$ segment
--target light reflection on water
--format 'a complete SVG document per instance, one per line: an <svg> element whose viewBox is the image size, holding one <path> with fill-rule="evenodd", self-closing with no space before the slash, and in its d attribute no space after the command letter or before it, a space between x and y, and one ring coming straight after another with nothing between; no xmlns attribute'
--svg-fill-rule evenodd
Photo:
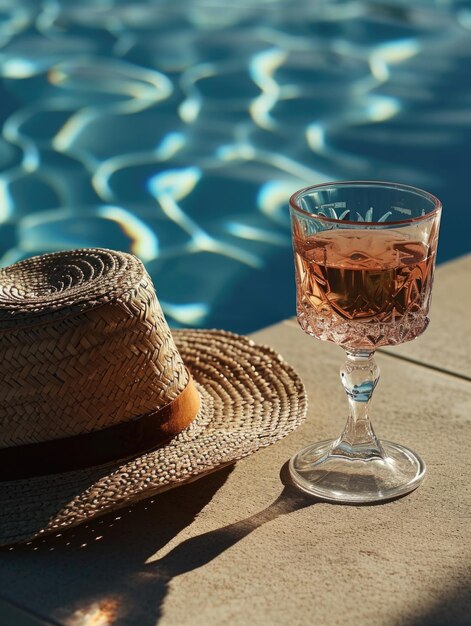
<svg viewBox="0 0 471 626"><path fill-rule="evenodd" d="M425 187L443 199L446 208L440 248L441 261L470 251L471 218L463 203L469 167L471 128L471 6L466 2L385 1L381 2L289 0L139 2L126 1L4 0L0 3L0 54L2 135L0 139L0 252L3 265L42 252L85 246L101 246L133 251L147 264L170 322L177 325L213 326L248 332L294 313L294 290L287 207L288 196L300 186L335 179L389 179Z"/></svg>

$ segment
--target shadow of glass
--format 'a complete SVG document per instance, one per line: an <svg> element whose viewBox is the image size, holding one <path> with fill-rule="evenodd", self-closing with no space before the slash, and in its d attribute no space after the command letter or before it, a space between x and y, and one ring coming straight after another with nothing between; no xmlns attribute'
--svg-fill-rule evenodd
<svg viewBox="0 0 471 626"><path fill-rule="evenodd" d="M280 475L284 488L278 497L266 508L250 517L226 526L191 538L184 541L159 560L154 561L147 566L152 570L156 569L169 581L178 576L203 566L208 563L246 537L255 530L268 523L282 516L312 505L318 501L316 498L304 494L293 485L290 479L287 462L282 468Z"/></svg>
<svg viewBox="0 0 471 626"><path fill-rule="evenodd" d="M168 577L157 571L149 572L145 561L190 524L226 481L234 466L229 466L198 480L66 531L0 550L0 592L3 597L19 603L40 614L73 623L88 624L102 623L119 625L136 624L143 626L154 626L160 614L160 607L167 590Z"/></svg>
<svg viewBox="0 0 471 626"><path fill-rule="evenodd" d="M149 563L148 559L193 522L198 513L207 505L232 471L231 466L188 485L167 492L131 507L66 532L0 551L0 578L4 597L22 601L28 589L28 607L44 615L52 615L55 619L83 623L105 623L120 626L154 626L159 620L170 583L176 577L203 566L265 524L287 514L313 504L317 500L304 494L292 486L286 464L279 474L284 487L277 499L265 509L250 517L218 529L185 540L160 559Z"/></svg>

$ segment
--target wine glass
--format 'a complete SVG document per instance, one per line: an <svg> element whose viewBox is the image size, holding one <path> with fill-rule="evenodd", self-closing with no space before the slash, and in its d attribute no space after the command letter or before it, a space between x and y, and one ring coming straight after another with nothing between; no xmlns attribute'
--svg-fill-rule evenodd
<svg viewBox="0 0 471 626"><path fill-rule="evenodd" d="M382 346L399 344L416 338L427 328L441 210L441 202L430 193L405 185L381 182L337 182L317 185L300 190L291 197L290 204L296 276L298 322L305 332L319 339L333 342L345 348L346 360L341 370L341 380L346 391L350 410L345 429L338 439L312 444L298 452L290 461L290 474L298 487L325 500L354 503L376 502L405 494L416 488L424 478L425 465L418 455L402 445L377 439L368 416L369 403L379 379L379 370L374 359L375 350Z"/></svg>

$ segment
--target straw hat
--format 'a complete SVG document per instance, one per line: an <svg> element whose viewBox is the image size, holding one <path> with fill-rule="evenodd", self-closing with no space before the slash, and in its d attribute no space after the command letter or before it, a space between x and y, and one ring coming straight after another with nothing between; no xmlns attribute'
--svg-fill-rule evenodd
<svg viewBox="0 0 471 626"><path fill-rule="evenodd" d="M34 257L0 270L0 546L67 528L218 469L282 438L302 422L306 412L305 390L297 374L270 348L258 346L244 337L221 331L169 330L156 297L152 283L141 262L131 255L102 249L86 249Z"/></svg>

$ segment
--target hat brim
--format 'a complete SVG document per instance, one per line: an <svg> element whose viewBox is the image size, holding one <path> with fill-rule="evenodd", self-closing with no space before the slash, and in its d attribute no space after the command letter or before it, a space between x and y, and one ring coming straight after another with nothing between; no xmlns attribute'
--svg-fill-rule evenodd
<svg viewBox="0 0 471 626"><path fill-rule="evenodd" d="M306 396L303 384L296 372L271 348L257 345L244 337L223 331L179 330L172 333L183 360L190 371L201 395L201 408L194 422L166 445L135 458L83 470L0 483L0 546L31 539L42 534L58 532L171 488L194 480L274 443L296 428L304 420L306 412Z"/></svg>

